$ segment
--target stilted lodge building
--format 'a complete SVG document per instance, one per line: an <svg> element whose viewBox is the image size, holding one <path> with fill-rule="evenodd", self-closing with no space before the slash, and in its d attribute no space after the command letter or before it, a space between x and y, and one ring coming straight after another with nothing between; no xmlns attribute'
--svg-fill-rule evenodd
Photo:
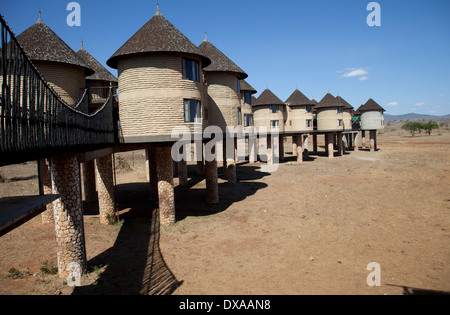
<svg viewBox="0 0 450 315"><path fill-rule="evenodd" d="M44 23L39 12L39 18L35 24L16 37L18 41L36 67L45 79L61 98L64 101L69 105L76 105L82 96L85 86L85 77L94 74L94 70L81 58L56 34Z"/></svg>
<svg viewBox="0 0 450 315"><path fill-rule="evenodd" d="M195 125L204 127L208 124L206 114L206 92L203 73L202 69L210 64L210 59L204 56L198 48L160 13L158 8L156 14L121 47L113 55L107 62L109 66L118 70L118 80L120 100L119 111L122 143L142 143L172 141L171 134L173 129L178 126L186 126L194 133Z"/></svg>

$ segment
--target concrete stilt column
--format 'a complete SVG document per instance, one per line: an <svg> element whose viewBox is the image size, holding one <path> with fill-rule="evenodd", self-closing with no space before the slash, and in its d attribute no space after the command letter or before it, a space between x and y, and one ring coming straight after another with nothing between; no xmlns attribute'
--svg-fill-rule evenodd
<svg viewBox="0 0 450 315"><path fill-rule="evenodd" d="M316 155L318 151L317 137L317 134L314 134L313 137L313 151Z"/></svg>
<svg viewBox="0 0 450 315"><path fill-rule="evenodd" d="M328 156L330 159L334 157L334 148L335 136L333 133L329 133L325 135L326 139L327 139L326 144Z"/></svg>
<svg viewBox="0 0 450 315"><path fill-rule="evenodd" d="M235 144L234 139L230 138L226 138L228 139L224 139L224 172L227 178L229 184L236 184L237 182L236 168L235 155ZM226 160L226 165L225 163Z"/></svg>
<svg viewBox="0 0 450 315"><path fill-rule="evenodd" d="M349 134L347 134L348 148L349 149L351 149L353 146L353 134L351 133Z"/></svg>
<svg viewBox="0 0 450 315"><path fill-rule="evenodd" d="M308 135L304 135L304 146L303 144L304 150L304 156L305 158L309 158L310 145L309 144L310 140L310 136L307 134Z"/></svg>
<svg viewBox="0 0 450 315"><path fill-rule="evenodd" d="M76 155L60 156L51 159L51 173L53 192L55 194L60 194L60 198L53 202L55 230L57 249L58 272L60 278L66 279L73 270L75 269L81 272L85 270L87 261L86 256L83 215L81 195L80 172L79 162Z"/></svg>
<svg viewBox="0 0 450 315"><path fill-rule="evenodd" d="M255 136L249 136L248 142L249 160L250 163L255 163L257 160L257 137Z"/></svg>
<svg viewBox="0 0 450 315"><path fill-rule="evenodd" d="M195 160L197 161L197 175L202 176L204 176L205 172L204 165L204 161L203 146L203 142L196 147L198 148L196 152Z"/></svg>
<svg viewBox="0 0 450 315"><path fill-rule="evenodd" d="M292 137L292 141L293 155L296 156L297 156L297 149L298 151L297 142L297 137L299 136L293 135Z"/></svg>
<svg viewBox="0 0 450 315"><path fill-rule="evenodd" d="M302 135L298 135L297 137L296 135L297 151L297 163L303 163L303 137Z"/></svg>
<svg viewBox="0 0 450 315"><path fill-rule="evenodd" d="M156 157L156 148L152 145L151 148L146 150L149 158L149 172L150 192L150 197L157 200L158 198L158 182L157 178Z"/></svg>
<svg viewBox="0 0 450 315"><path fill-rule="evenodd" d="M366 145L365 131L361 131L361 143L363 147L363 149Z"/></svg>
<svg viewBox="0 0 450 315"><path fill-rule="evenodd" d="M175 202L174 195L173 172L173 165L171 153L171 145L158 145L156 148L156 161L157 171L158 189L160 225L167 226L175 223Z"/></svg>
<svg viewBox="0 0 450 315"><path fill-rule="evenodd" d="M273 158L274 158L273 154L273 150L272 137L271 135L267 135L267 164L271 165L272 163L273 165Z"/></svg>
<svg viewBox="0 0 450 315"><path fill-rule="evenodd" d="M359 151L359 132L355 132L357 133L354 133L354 138L353 143L354 147L354 151Z"/></svg>
<svg viewBox="0 0 450 315"><path fill-rule="evenodd" d="M284 135L279 135L279 159L280 161L284 159Z"/></svg>
<svg viewBox="0 0 450 315"><path fill-rule="evenodd" d="M188 185L188 173L187 164L186 160L182 159L182 160L178 162L178 174L179 182L180 186L187 187Z"/></svg>
<svg viewBox="0 0 450 315"><path fill-rule="evenodd" d="M206 202L209 204L217 204L219 201L218 175L217 164L217 160L216 145L211 150L211 156L205 158L205 167L206 189Z"/></svg>
<svg viewBox="0 0 450 315"><path fill-rule="evenodd" d="M115 220L115 209L114 186L114 182L112 161L112 157L110 154L97 159L95 163L96 165L98 196L100 219L101 224L109 224Z"/></svg>
<svg viewBox="0 0 450 315"><path fill-rule="evenodd" d="M82 164L82 180L83 196L85 201L90 202L95 201L97 198L96 184L95 169L95 164L94 160L91 160L86 162Z"/></svg>
<svg viewBox="0 0 450 315"><path fill-rule="evenodd" d="M376 147L376 130L371 130L370 133L370 152L375 152L377 148Z"/></svg>
<svg viewBox="0 0 450 315"><path fill-rule="evenodd" d="M337 136L337 144L338 156L340 156L344 155L345 148L344 141L344 137L342 132L338 132L336 136Z"/></svg>
<svg viewBox="0 0 450 315"><path fill-rule="evenodd" d="M51 173L49 165L47 159L42 159L38 161L39 169L40 181L42 185L42 194L47 195L52 194L52 186ZM46 209L41 215L42 223L54 223L53 209L53 205L51 203L46 205Z"/></svg>
<svg viewBox="0 0 450 315"><path fill-rule="evenodd" d="M201 161L197 161L197 174L200 176L204 176L205 172L204 167L204 160L202 159Z"/></svg>

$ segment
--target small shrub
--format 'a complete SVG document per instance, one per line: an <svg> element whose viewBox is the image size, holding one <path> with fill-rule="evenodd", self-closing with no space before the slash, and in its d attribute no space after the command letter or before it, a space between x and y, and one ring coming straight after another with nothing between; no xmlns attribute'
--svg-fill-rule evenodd
<svg viewBox="0 0 450 315"><path fill-rule="evenodd" d="M130 165L126 160L126 159L120 156L117 156L117 165L118 163L117 169L128 171L131 170L131 166Z"/></svg>
<svg viewBox="0 0 450 315"><path fill-rule="evenodd" d="M42 263L42 267L40 269L41 275L55 275L58 273L58 269L56 265L54 263L50 263L47 261L46 261Z"/></svg>
<svg viewBox="0 0 450 315"><path fill-rule="evenodd" d="M26 276L28 276L31 274L28 269L26 271L22 271L17 269L13 267L7 272L9 273L8 277L14 279L22 279Z"/></svg>

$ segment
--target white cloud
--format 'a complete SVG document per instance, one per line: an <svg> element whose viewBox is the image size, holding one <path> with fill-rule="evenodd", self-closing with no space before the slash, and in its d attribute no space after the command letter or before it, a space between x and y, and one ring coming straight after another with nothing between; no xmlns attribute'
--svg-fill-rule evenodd
<svg viewBox="0 0 450 315"><path fill-rule="evenodd" d="M432 106L432 108L437 109L441 108L441 106L439 105L434 105L436 106Z"/></svg>
<svg viewBox="0 0 450 315"><path fill-rule="evenodd" d="M389 107L394 107L399 105L399 103L397 102L391 102L385 105Z"/></svg>
<svg viewBox="0 0 450 315"><path fill-rule="evenodd" d="M358 80L360 81L364 81L370 79L366 76L361 76Z"/></svg>
<svg viewBox="0 0 450 315"><path fill-rule="evenodd" d="M425 102L419 102L415 104L414 107L419 107L425 105Z"/></svg>
<svg viewBox="0 0 450 315"><path fill-rule="evenodd" d="M368 74L368 73L365 69L361 68L357 69L351 68L350 69L346 69L346 73L345 73L341 76L344 77L348 78L353 77L364 76Z"/></svg>
<svg viewBox="0 0 450 315"><path fill-rule="evenodd" d="M447 95L444 93L441 94L440 94L436 97L441 98L442 98Z"/></svg>

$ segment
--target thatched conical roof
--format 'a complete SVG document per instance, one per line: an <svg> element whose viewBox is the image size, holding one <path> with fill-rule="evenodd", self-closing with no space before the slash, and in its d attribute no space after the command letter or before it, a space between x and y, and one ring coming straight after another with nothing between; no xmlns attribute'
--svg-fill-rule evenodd
<svg viewBox="0 0 450 315"><path fill-rule="evenodd" d="M297 88L286 101L285 103L290 106L300 106L313 105L315 104L300 91Z"/></svg>
<svg viewBox="0 0 450 315"><path fill-rule="evenodd" d="M229 72L236 73L239 79L244 79L248 77L248 75L232 61L215 46L206 38L200 45L199 48L201 52L211 60L211 64L203 69L206 72Z"/></svg>
<svg viewBox="0 0 450 315"><path fill-rule="evenodd" d="M362 105L359 109L360 112L365 111L385 111L385 109L383 108L371 98L365 103L367 104Z"/></svg>
<svg viewBox="0 0 450 315"><path fill-rule="evenodd" d="M210 64L211 62L209 58L205 57L195 45L160 13L158 8L156 14L140 29L121 47L119 48L107 62L108 65L113 68L117 68L117 62L119 57L139 54L160 53L166 53L171 54L175 53L188 54L202 57L202 66L204 67Z"/></svg>
<svg viewBox="0 0 450 315"><path fill-rule="evenodd" d="M353 106L352 106L344 99L340 96L339 95L335 98L343 105L343 109L344 108L353 110L354 109Z"/></svg>
<svg viewBox="0 0 450 315"><path fill-rule="evenodd" d="M342 105L331 93L327 93L319 103L320 104L316 105L316 108L320 108L337 107L343 107L343 103Z"/></svg>
<svg viewBox="0 0 450 315"><path fill-rule="evenodd" d="M16 37L18 41L25 51L29 58L33 61L45 61L62 63L79 66L85 68L86 72L86 75L92 75L94 72L85 61L81 58L55 33L45 24L40 15L37 22L29 28Z"/></svg>
<svg viewBox="0 0 450 315"><path fill-rule="evenodd" d="M243 91L248 91L252 93L250 94L256 94L257 92L257 90L252 87L246 80L240 80L240 90Z"/></svg>
<svg viewBox="0 0 450 315"><path fill-rule="evenodd" d="M276 105L284 105L286 104L282 101L274 94L267 88L262 93L256 100L252 105L253 106Z"/></svg>
<svg viewBox="0 0 450 315"><path fill-rule="evenodd" d="M83 43L82 42L81 48L78 50L77 55L81 57L89 66L89 67L95 71L95 73L89 76L86 76L86 80L94 80L112 82L118 82L117 78L112 74L101 64L88 52L84 49Z"/></svg>

